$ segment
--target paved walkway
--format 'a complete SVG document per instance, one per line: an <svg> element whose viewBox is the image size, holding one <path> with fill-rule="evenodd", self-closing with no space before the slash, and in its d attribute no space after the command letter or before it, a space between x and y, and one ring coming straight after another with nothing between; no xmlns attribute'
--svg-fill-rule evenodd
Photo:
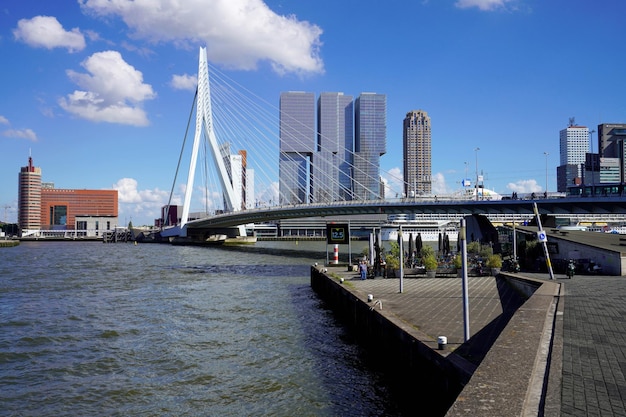
<svg viewBox="0 0 626 417"><path fill-rule="evenodd" d="M626 416L626 277L594 276L576 276L571 280L565 280L565 297L563 345L562 416Z"/></svg>
<svg viewBox="0 0 626 417"><path fill-rule="evenodd" d="M420 340L433 349L438 349L438 336L447 337L448 349L440 352L444 356L454 350L475 364L480 362L516 309L525 301L508 286L499 284L494 277L472 277L468 279L470 336L474 338L471 345L464 343L463 295L461 278L404 278L403 283L403 293L399 292L400 286L398 278L381 278L361 280L357 273L345 272L345 268L328 268L329 271L342 276L353 291L365 299L369 293L374 297L372 304L376 309L384 309L386 314L392 314L412 328Z"/></svg>
<svg viewBox="0 0 626 417"><path fill-rule="evenodd" d="M626 417L626 277L577 275L571 280L557 274L558 281L564 284L564 307L561 406L561 416L567 417L571 416ZM548 274L538 274L526 273L522 275L540 279L549 279Z"/></svg>
<svg viewBox="0 0 626 417"><path fill-rule="evenodd" d="M617 416L626 417L626 277L577 275L571 281L557 274L557 281L565 285L563 335L561 402L560 416ZM493 277L469 278L470 334L475 338L481 338L480 343L463 344L462 288L460 279L433 278L407 278L403 280L403 292L399 293L399 279L378 279L361 281L356 274L337 268L329 268L329 273L335 272L344 278L353 291L365 297L370 293L374 298L375 308L384 308L387 314L392 314L413 327L420 333L420 338L436 350L438 336L447 336L450 350L468 349L463 355L478 364L486 352L476 347L482 345L489 348L520 302L515 293L505 286L500 286ZM520 275L544 280L549 278L547 274L531 274L521 273Z"/></svg>

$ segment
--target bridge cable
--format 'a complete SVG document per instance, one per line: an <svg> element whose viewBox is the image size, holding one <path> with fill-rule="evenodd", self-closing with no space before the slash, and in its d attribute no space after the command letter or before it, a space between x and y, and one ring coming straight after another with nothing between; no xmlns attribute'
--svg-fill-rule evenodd
<svg viewBox="0 0 626 417"><path fill-rule="evenodd" d="M169 212L176 182L185 146L186 140L188 136L189 128L193 115L198 93L197 87L195 93L186 128L180 153L172 186L169 197L165 215L165 224L163 225L168 225L169 221Z"/></svg>

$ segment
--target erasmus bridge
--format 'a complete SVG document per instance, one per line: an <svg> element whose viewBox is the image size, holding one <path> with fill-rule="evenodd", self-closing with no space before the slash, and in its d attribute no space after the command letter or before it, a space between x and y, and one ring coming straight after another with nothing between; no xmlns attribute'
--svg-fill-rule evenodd
<svg viewBox="0 0 626 417"><path fill-rule="evenodd" d="M336 148L325 152L321 148L313 159L308 155L291 155L281 152L276 108L268 109L256 103L262 100L236 83L231 82L217 71L212 71L210 81L205 47L199 50L198 84L194 100L195 114L195 131L189 164L182 211L178 224L165 226L161 232L163 238L203 241L217 235L246 239L245 225L289 219L377 214L411 214L440 216L481 214L511 219L529 218L535 214L533 202L537 205L538 214L605 221L626 219L626 196L571 197L493 200L477 198L478 188L453 195L403 198L404 186L402 179L388 175L384 195L392 195L396 198L358 199L353 194L346 198L337 198L337 193L310 193L311 182L309 177L317 174L319 183L331 188L341 188L339 175L327 168L337 156ZM368 161L356 161L363 157L352 151L349 165L353 185L358 178L369 183L380 182L376 165L376 178L364 179L364 172L355 173ZM300 158L308 160L305 172L278 172L278 161L296 163ZM282 183L301 184L302 190L285 190L277 185ZM204 207L200 214L192 212L192 206L203 201ZM202 177L203 187L195 186L195 176ZM198 164L200 154L204 156L204 163ZM234 156L230 149L240 149ZM193 107L188 121L193 119ZM180 170L183 151L178 163ZM194 193L200 198L193 199ZM330 142L322 140L318 144Z"/></svg>

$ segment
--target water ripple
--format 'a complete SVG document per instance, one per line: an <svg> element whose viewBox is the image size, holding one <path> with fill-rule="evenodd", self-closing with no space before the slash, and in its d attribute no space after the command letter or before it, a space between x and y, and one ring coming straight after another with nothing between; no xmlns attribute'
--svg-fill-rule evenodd
<svg viewBox="0 0 626 417"><path fill-rule="evenodd" d="M188 415L355 416L400 415L380 385L380 378L363 364L359 348L309 288L309 265L316 260L304 256L286 257L276 248L236 249L90 243L25 242L9 251L0 249L0 383L0 400L3 415L57 416L62 415Z"/></svg>

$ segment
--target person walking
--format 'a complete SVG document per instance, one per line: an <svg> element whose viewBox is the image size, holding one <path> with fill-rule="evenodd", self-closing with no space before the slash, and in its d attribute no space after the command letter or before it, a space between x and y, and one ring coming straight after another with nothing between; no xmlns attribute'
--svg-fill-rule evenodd
<svg viewBox="0 0 626 417"><path fill-rule="evenodd" d="M366 261L361 261L360 265L359 265L361 280L365 280L367 277L367 264L364 262Z"/></svg>

